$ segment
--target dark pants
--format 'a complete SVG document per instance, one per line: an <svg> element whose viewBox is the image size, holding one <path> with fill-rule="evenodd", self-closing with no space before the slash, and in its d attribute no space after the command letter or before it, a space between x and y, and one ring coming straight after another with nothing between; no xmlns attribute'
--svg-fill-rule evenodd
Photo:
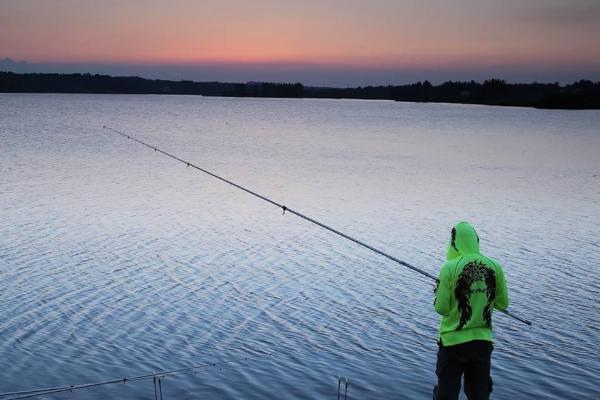
<svg viewBox="0 0 600 400"><path fill-rule="evenodd" d="M464 374L464 392L469 400L488 400L492 390L492 382L490 374L491 355L493 348L492 343L488 341L478 340L452 346L444 346L440 345L437 357L436 374L438 378L438 384L434 387L433 400L458 400L460 391L462 374Z"/></svg>

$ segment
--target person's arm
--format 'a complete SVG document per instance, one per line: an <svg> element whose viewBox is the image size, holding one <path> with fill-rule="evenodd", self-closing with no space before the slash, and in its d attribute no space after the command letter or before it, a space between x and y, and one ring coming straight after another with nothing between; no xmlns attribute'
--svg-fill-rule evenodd
<svg viewBox="0 0 600 400"><path fill-rule="evenodd" d="M443 315L447 315L450 311L451 289L451 283L448 271L447 265L445 265L441 268L438 283L438 285L435 291L435 299L434 304L435 310L438 314Z"/></svg>
<svg viewBox="0 0 600 400"><path fill-rule="evenodd" d="M494 302L494 307L499 310L504 310L508 307L509 303L508 291L502 267L496 262L496 296Z"/></svg>

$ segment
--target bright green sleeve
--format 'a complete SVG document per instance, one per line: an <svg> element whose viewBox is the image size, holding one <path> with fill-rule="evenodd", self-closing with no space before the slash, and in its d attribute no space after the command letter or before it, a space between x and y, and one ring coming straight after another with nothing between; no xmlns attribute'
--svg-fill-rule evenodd
<svg viewBox="0 0 600 400"><path fill-rule="evenodd" d="M504 310L508 307L509 303L508 291L507 286L502 267L496 262L496 296L494 302L494 307L499 310Z"/></svg>
<svg viewBox="0 0 600 400"><path fill-rule="evenodd" d="M448 271L449 269L446 264L441 268L440 272L438 284L435 293L436 294L434 304L436 312L441 315L446 315L450 312L451 290L451 283Z"/></svg>

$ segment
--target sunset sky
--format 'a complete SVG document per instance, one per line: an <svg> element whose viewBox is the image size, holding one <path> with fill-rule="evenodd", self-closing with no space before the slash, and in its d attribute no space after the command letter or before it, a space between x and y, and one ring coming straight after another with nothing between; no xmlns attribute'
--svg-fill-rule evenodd
<svg viewBox="0 0 600 400"><path fill-rule="evenodd" d="M397 83L416 80L477 79L494 76L510 80L566 81L584 78L600 80L600 0L453 0L402 1L398 0L305 0L301 1L271 0L238 1L230 0L101 0L0 0L0 57L29 63L28 69L110 73L179 79L244 81L249 80L281 80L317 84L346 85Z"/></svg>

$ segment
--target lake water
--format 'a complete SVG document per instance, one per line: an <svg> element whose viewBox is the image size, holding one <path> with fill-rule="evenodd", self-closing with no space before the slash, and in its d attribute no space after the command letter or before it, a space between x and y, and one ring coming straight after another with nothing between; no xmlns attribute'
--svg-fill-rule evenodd
<svg viewBox="0 0 600 400"><path fill-rule="evenodd" d="M438 317L433 310L433 284L423 277L253 197L102 128L108 126L129 133L346 232L437 276L450 230L455 221L468 220L478 229L483 253L502 261L510 289L511 311L533 321L532 329L497 312L494 317L496 341L493 356L494 398L592 399L600 397L600 310L597 302L600 291L600 111L552 111L498 107L370 101L212 98L179 96L23 95L0 94L0 392L100 381L209 362L221 364L164 379L165 399L335 399L339 376L349 378L349 399L430 399L434 376ZM44 397L55 399L154 398L151 379Z"/></svg>

